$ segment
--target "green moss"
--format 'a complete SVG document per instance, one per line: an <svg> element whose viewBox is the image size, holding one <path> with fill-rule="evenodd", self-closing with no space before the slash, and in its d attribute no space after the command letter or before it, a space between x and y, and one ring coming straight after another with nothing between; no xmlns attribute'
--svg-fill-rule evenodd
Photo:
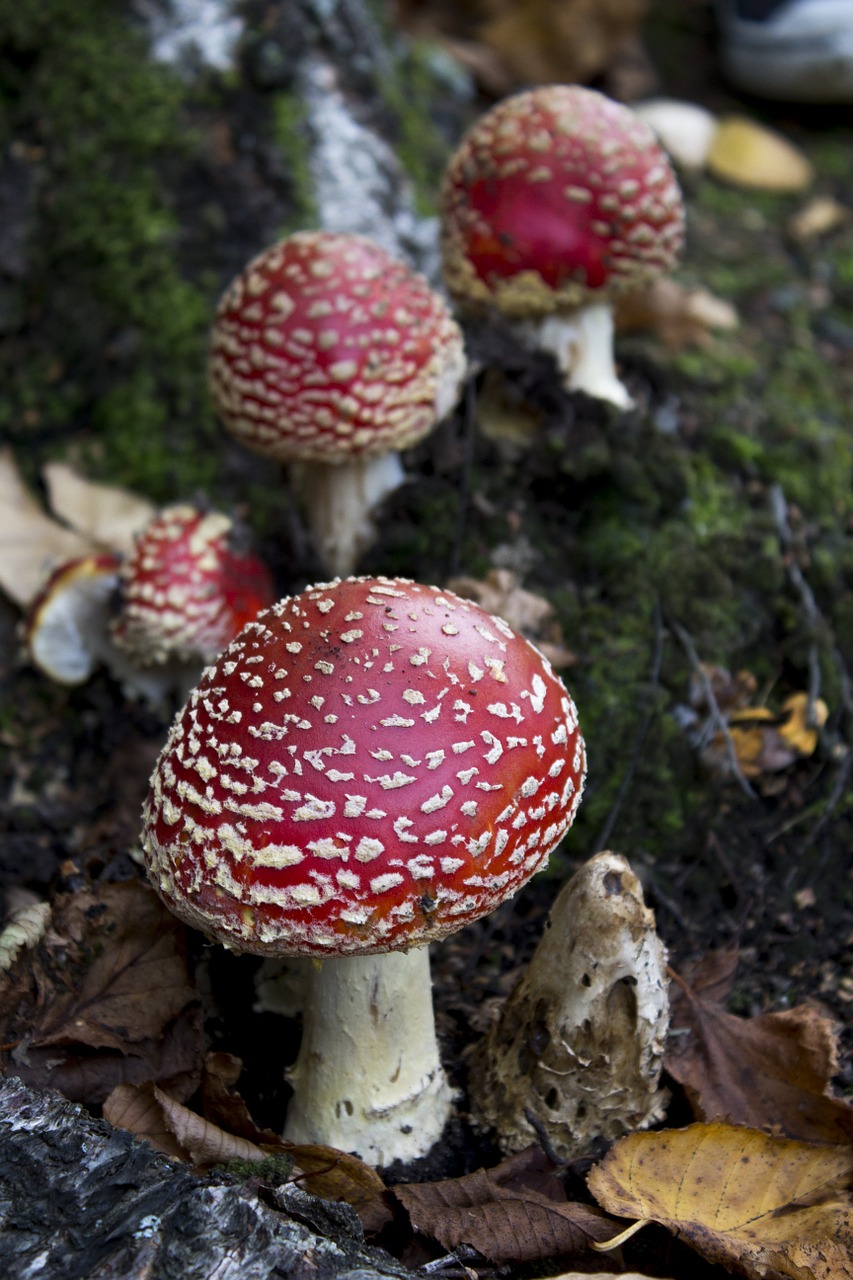
<svg viewBox="0 0 853 1280"><path fill-rule="evenodd" d="M210 281L188 281L178 261L178 218L165 196L159 175L175 162L186 163L199 144L182 116L186 89L168 69L149 62L144 43L107 0L80 5L71 0L21 0L5 27L5 63L27 68L17 79L7 80L0 104L4 130L36 149L41 184L27 298L28 328L5 345L2 373L6 392L0 423L17 440L46 431L55 442L76 434L95 470L117 482L135 485L161 501L209 482L206 444L215 432L205 393L206 332L215 289Z"/></svg>
<svg viewBox="0 0 853 1280"><path fill-rule="evenodd" d="M316 224L317 214L314 186L309 163L309 145L305 130L305 112L302 104L295 94L280 91L273 96L271 108L273 138L287 160L291 181L291 199L293 213L281 230L283 236Z"/></svg>

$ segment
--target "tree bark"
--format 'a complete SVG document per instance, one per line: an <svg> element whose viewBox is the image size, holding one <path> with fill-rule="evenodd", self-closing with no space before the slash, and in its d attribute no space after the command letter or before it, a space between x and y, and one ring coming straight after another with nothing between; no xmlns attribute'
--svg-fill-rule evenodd
<svg viewBox="0 0 853 1280"><path fill-rule="evenodd" d="M382 1251L364 1246L357 1217L343 1205L328 1206L305 1193L276 1197L301 1218L330 1226L326 1239L301 1222L266 1205L253 1184L239 1185L224 1175L201 1176L159 1154L134 1137L92 1117L57 1093L32 1091L16 1079L0 1080L0 1274L19 1280L228 1280L379 1280L385 1277L410 1277L411 1273Z"/></svg>

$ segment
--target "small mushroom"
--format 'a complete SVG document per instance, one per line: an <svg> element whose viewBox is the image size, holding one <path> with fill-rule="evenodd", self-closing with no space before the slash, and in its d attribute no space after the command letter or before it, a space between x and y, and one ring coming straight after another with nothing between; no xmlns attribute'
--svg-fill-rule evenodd
<svg viewBox="0 0 853 1280"><path fill-rule="evenodd" d="M148 668L172 662L198 667L213 660L248 621L273 602L275 595L269 569L249 547L246 533L227 515L183 503L166 507L156 515L137 537L132 555L124 563L121 576L122 593L120 610L112 628L116 645L137 667Z"/></svg>
<svg viewBox="0 0 853 1280"><path fill-rule="evenodd" d="M567 386L627 408L632 402L613 365L611 297L618 291L635 287L672 268L682 245L684 214L680 190L668 159L650 127L627 108L590 89L572 85L543 86L502 100L473 125L449 163L443 182L441 204L443 270L448 290L463 308L496 309L555 358Z"/></svg>
<svg viewBox="0 0 853 1280"><path fill-rule="evenodd" d="M525 973L505 1003L499 1017L471 1059L470 1084L474 1113L486 1127L493 1128L504 1151L515 1152L536 1140L537 1125L546 1131L550 1142L561 1158L570 1159L587 1151L600 1138L611 1140L661 1119L665 1095L659 1088L669 1015L664 948L656 933L653 913L644 904L641 885L624 857L606 850L589 860L562 889L552 908L544 932Z"/></svg>
<svg viewBox="0 0 853 1280"><path fill-rule="evenodd" d="M308 231L294 234L258 255L233 281L220 302L212 334L210 380L214 404L226 427L247 446L268 457L301 464L300 484L312 532L326 567L335 574L349 574L375 534L370 513L404 479L398 452L423 438L455 406L466 370L462 336L443 301L422 278L370 240L354 234Z"/></svg>
<svg viewBox="0 0 853 1280"><path fill-rule="evenodd" d="M380 1165L425 1154L442 1133L453 1101L435 1042L427 945L491 911L539 870L571 824L581 799L586 754L572 699L545 659L501 620L446 591L400 579L358 578L318 585L280 602L248 625L206 673L177 719L155 769L144 815L143 849L151 881L165 902L182 920L233 950L268 956L309 955L320 961L309 979L302 1047L290 1077L294 1091L284 1136L349 1149Z"/></svg>

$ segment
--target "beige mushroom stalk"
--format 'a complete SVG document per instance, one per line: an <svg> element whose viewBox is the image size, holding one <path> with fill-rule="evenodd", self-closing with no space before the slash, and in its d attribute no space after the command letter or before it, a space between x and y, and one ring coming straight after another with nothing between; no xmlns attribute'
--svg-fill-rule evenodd
<svg viewBox="0 0 853 1280"><path fill-rule="evenodd" d="M433 1022L427 945L489 912L539 870L574 820L585 777L585 751L571 697L541 654L500 620L449 592L399 579L360 578L323 584L280 602L248 625L204 675L175 724L154 773L145 812L143 844L151 882L169 907L185 921L232 949L267 956L309 955L318 961L307 994L303 1044L290 1078L295 1090L285 1136L336 1145L379 1165L424 1155L440 1135L450 1113L451 1091L441 1067Z"/></svg>
<svg viewBox="0 0 853 1280"><path fill-rule="evenodd" d="M585 864L559 893L527 971L502 1008L501 1015L480 1046L472 1067L471 1086L475 1113L485 1125L495 1130L502 1148L511 1153L537 1140L531 1116L545 1129L555 1150L567 1160L588 1150L595 1139L612 1139L661 1119L665 1098L659 1087L669 1015L664 948L656 933L653 913L645 906L639 881L622 855L604 851Z"/></svg>
<svg viewBox="0 0 853 1280"><path fill-rule="evenodd" d="M346 577L375 536L374 510L405 478L398 453L421 439L456 405L466 368L462 336L446 305L423 278L368 239L352 234L315 231L297 233L259 254L231 284L220 303L212 333L210 380L215 407L228 429L249 448L276 460L299 463L298 484L317 548L328 572Z"/></svg>

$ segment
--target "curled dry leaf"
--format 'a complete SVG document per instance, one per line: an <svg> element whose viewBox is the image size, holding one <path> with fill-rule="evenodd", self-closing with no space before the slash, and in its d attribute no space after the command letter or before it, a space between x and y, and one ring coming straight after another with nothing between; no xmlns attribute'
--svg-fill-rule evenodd
<svg viewBox="0 0 853 1280"><path fill-rule="evenodd" d="M125 554L133 550L135 536L152 520L156 509L152 503L129 490L88 480L66 463L54 462L47 464L42 471L51 510L62 521L97 546Z"/></svg>
<svg viewBox="0 0 853 1280"><path fill-rule="evenodd" d="M652 332L668 350L676 352L692 347L707 347L714 331L732 331L739 326L739 316L732 304L713 295L702 287L688 289L671 279L661 278L642 288L619 295L614 299L614 318L617 331L621 333L645 331Z"/></svg>
<svg viewBox="0 0 853 1280"><path fill-rule="evenodd" d="M556 619L553 606L545 599L521 587L518 577L511 570L497 568L489 571L484 580L458 576L447 583L448 589L478 604L489 613L499 616L514 629L530 639L551 663L554 667L564 667L575 663L578 659L565 645L561 629Z"/></svg>
<svg viewBox="0 0 853 1280"><path fill-rule="evenodd" d="M20 607L25 608L33 601L52 570L61 562L88 554L93 549L88 539L59 524L46 513L23 482L10 449L2 449L0 453L0 589Z"/></svg>
<svg viewBox="0 0 853 1280"><path fill-rule="evenodd" d="M814 1006L802 1005L786 1011L745 1018L728 1013L724 1006L733 973L733 952L711 953L693 972L689 981L677 975L671 991L673 1036L667 1049L666 1070L685 1090L698 1120L721 1118L806 1141L841 1142L853 1135L853 1108L832 1094L831 1081L838 1069L837 1036L832 1023Z"/></svg>
<svg viewBox="0 0 853 1280"><path fill-rule="evenodd" d="M404 1205L416 1230L435 1239L448 1251L465 1243L495 1263L526 1262L559 1255L576 1256L587 1253L592 1242L611 1237L617 1225L592 1207L569 1201L546 1156L532 1148L490 1170L481 1169L464 1177L431 1183L397 1185L391 1193Z"/></svg>
<svg viewBox="0 0 853 1280"><path fill-rule="evenodd" d="M638 1226L653 1221L665 1226L710 1261L749 1277L790 1277L794 1280L849 1280L853 1275L853 1210L847 1188L853 1171L853 1151L848 1147L810 1144L769 1136L757 1130L715 1123L652 1133L635 1133L619 1141L587 1179L593 1195L608 1212L636 1220Z"/></svg>
<svg viewBox="0 0 853 1280"><path fill-rule="evenodd" d="M802 191L810 185L814 176L811 164L802 152L780 134L747 118L732 116L721 120L711 143L707 157L707 168L714 176L738 186L782 193Z"/></svg>

